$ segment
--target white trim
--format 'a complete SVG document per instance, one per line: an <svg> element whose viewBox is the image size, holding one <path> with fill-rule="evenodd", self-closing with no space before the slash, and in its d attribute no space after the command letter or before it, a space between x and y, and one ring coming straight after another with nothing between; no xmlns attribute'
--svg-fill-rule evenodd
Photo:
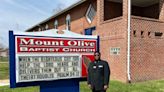
<svg viewBox="0 0 164 92"><path fill-rule="evenodd" d="M71 20L71 18L70 14L67 14L66 19L67 20Z"/></svg>
<svg viewBox="0 0 164 92"><path fill-rule="evenodd" d="M130 82L131 81L131 77L130 64L130 38L131 26L130 28L131 24L131 0L128 0L128 45L127 49L128 47L127 52L127 71L128 81Z"/></svg>
<svg viewBox="0 0 164 92"><path fill-rule="evenodd" d="M48 30L49 29L49 25L47 24L46 23L45 29Z"/></svg>
<svg viewBox="0 0 164 92"><path fill-rule="evenodd" d="M54 28L57 29L58 29L58 20L55 20L54 23Z"/></svg>
<svg viewBox="0 0 164 92"><path fill-rule="evenodd" d="M92 5L93 4L90 4L85 16L86 16L87 21L91 24L93 20L89 19L88 15L92 7L94 10L96 14L96 11ZM94 20L94 16L95 16L94 14L93 18Z"/></svg>
<svg viewBox="0 0 164 92"><path fill-rule="evenodd" d="M91 23L91 20L87 17L89 16L87 16L92 6L91 3L88 9L86 14L86 18L89 23Z"/></svg>
<svg viewBox="0 0 164 92"><path fill-rule="evenodd" d="M58 31L60 30L55 29L51 29L49 30L37 32L31 32L33 33L29 32L14 32L14 35L18 35L22 34L20 35L34 36L38 36L45 37L43 36L48 37L59 37L74 38L84 38L93 39L97 39L97 36L83 35L76 33L66 30L61 30L65 33L63 34L58 34Z"/></svg>
<svg viewBox="0 0 164 92"><path fill-rule="evenodd" d="M66 19L66 30L70 30L69 27L70 25L71 27L71 18L70 14L67 14Z"/></svg>
<svg viewBox="0 0 164 92"><path fill-rule="evenodd" d="M39 26L38 31L41 31L41 28Z"/></svg>

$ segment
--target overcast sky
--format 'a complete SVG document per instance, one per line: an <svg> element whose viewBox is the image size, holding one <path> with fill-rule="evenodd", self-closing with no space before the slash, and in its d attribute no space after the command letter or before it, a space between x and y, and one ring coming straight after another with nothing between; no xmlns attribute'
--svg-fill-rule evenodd
<svg viewBox="0 0 164 92"><path fill-rule="evenodd" d="M0 0L0 44L2 43L3 45L8 46L8 30L21 31L23 31L36 24L40 22L53 15L53 9L56 9L59 5L63 5L63 8L65 8L80 0Z"/></svg>

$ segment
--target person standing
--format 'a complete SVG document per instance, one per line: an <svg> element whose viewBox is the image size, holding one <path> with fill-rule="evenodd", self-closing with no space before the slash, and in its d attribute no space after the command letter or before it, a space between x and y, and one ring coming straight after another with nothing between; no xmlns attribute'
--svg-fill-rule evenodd
<svg viewBox="0 0 164 92"><path fill-rule="evenodd" d="M101 58L101 53L99 52L95 52L94 54L94 58L95 58L94 62L90 62L88 69L88 80L87 78L89 88L93 91L91 92L106 92L107 88L108 90L109 84L110 74L110 70L109 66L107 62L102 60L101 60L100 56Z"/></svg>

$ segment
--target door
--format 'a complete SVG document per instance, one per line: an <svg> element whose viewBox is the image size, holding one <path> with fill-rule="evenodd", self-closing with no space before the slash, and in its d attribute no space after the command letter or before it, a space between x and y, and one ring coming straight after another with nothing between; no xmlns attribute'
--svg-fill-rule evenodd
<svg viewBox="0 0 164 92"><path fill-rule="evenodd" d="M90 27L92 28L85 29L85 35L92 35L92 33L95 29L96 31L96 27Z"/></svg>

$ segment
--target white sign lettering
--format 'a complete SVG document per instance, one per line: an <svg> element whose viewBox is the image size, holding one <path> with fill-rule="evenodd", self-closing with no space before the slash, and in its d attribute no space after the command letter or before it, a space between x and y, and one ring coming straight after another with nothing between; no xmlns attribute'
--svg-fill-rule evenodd
<svg viewBox="0 0 164 92"><path fill-rule="evenodd" d="M81 67L80 56L76 55L68 56L69 55L65 56L19 56L18 59L19 62L18 67L18 77L19 75L18 81L21 82L36 81L45 80L49 80L54 79L52 80L58 79L73 78L77 78L81 77Z"/></svg>

